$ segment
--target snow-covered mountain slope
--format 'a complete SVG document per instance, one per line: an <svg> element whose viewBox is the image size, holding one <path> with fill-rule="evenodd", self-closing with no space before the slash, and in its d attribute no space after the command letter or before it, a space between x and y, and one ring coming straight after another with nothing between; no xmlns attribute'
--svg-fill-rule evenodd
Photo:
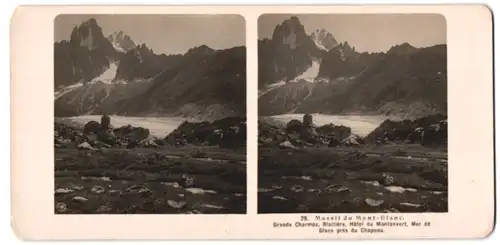
<svg viewBox="0 0 500 245"><path fill-rule="evenodd" d="M94 83L99 81L104 83L109 84L114 80L116 75L118 66L117 62L111 62L109 68L102 73L102 74L95 78L91 80L91 83Z"/></svg>

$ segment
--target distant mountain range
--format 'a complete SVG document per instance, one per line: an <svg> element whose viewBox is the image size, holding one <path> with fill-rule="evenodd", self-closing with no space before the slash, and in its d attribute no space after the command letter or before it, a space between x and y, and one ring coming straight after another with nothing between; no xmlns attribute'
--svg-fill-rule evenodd
<svg viewBox="0 0 500 245"><path fill-rule="evenodd" d="M413 118L438 113L447 114L447 44L442 44L429 47L417 48L407 43L397 44L384 53L359 52L347 42L338 42L332 34L323 29L319 29L310 34L306 32L298 17L291 17L275 27L272 37L258 41L259 115L270 115L290 113L358 114L388 115L409 118Z"/></svg>
<svg viewBox="0 0 500 245"><path fill-rule="evenodd" d="M244 46L220 50L215 50L205 45L194 47L184 54L173 55L157 54L145 44L137 44L120 29L106 37L95 19L90 19L73 28L70 39L54 43L55 107L55 116L74 116L86 114L111 114L133 116L181 116L212 120L223 117L246 114L246 50Z"/></svg>

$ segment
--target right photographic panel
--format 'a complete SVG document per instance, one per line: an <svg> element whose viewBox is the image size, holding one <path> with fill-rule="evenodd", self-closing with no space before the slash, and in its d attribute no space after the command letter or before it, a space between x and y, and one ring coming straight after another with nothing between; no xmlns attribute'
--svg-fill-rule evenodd
<svg viewBox="0 0 500 245"><path fill-rule="evenodd" d="M259 17L258 24L258 115L258 213L329 213L448 212L447 109L447 63L446 18L437 14L266 14Z"/></svg>

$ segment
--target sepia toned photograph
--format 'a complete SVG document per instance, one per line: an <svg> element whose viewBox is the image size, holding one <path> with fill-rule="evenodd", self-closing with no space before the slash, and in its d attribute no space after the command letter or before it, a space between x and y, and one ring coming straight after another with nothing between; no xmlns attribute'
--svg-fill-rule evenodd
<svg viewBox="0 0 500 245"><path fill-rule="evenodd" d="M263 14L258 20L258 213L401 213L448 212L447 40L446 18L439 14Z"/></svg>
<svg viewBox="0 0 500 245"><path fill-rule="evenodd" d="M464 239L489 237L495 226L495 192L493 16L488 6L476 4L402 5L277 5L71 5L45 6L27 5L16 8L10 19L10 105L11 109L10 186L11 225L15 236L24 241L62 240L291 240ZM456 226L464 219L468 225Z"/></svg>
<svg viewBox="0 0 500 245"><path fill-rule="evenodd" d="M54 160L54 213L60 214L246 214L246 74L245 19L237 14L187 15L134 14L80 15L57 15L54 21Z"/></svg>

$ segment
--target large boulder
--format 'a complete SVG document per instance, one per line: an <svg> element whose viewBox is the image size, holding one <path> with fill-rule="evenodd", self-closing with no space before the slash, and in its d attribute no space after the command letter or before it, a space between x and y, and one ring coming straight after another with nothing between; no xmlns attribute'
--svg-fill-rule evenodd
<svg viewBox="0 0 500 245"><path fill-rule="evenodd" d="M302 124L307 127L313 126L313 119L312 115L308 114L306 114L303 116L303 120Z"/></svg>
<svg viewBox="0 0 500 245"><path fill-rule="evenodd" d="M311 144L315 144L320 143L321 139L313 126L306 126L308 127L304 127L300 134L300 138L304 141Z"/></svg>
<svg viewBox="0 0 500 245"><path fill-rule="evenodd" d="M260 121L259 119L258 126L258 141L259 145L264 146L269 146L276 145L287 140L287 135L282 127L280 127L277 125L269 123L266 121Z"/></svg>
<svg viewBox="0 0 500 245"><path fill-rule="evenodd" d="M111 124L111 118L107 115L101 116L101 123L92 120L86 123L84 127L84 133L87 140L89 144L94 145L99 145L98 142L104 143L104 145L114 146L120 143L113 131L113 127Z"/></svg>
<svg viewBox="0 0 500 245"><path fill-rule="evenodd" d="M84 134L97 134L101 129L101 124L99 122L95 121L90 121L86 123L84 127Z"/></svg>
<svg viewBox="0 0 500 245"><path fill-rule="evenodd" d="M312 123L312 118L313 117L308 114L304 115L303 122L299 121L300 120L294 119L290 120L286 125L286 133L289 137L290 139L290 135L298 134L300 137L300 141L308 142L309 143L314 144L318 142L319 136L315 128ZM294 140L292 135L292 141L296 141Z"/></svg>
<svg viewBox="0 0 500 245"><path fill-rule="evenodd" d="M130 142L139 142L146 139L150 136L150 132L149 129L141 127L134 127L130 125L126 125L115 129L113 130L108 130L108 136L113 136L121 140L121 141Z"/></svg>
<svg viewBox="0 0 500 245"><path fill-rule="evenodd" d="M286 132L288 133L301 132L303 130L304 126L302 122L296 119L294 119L290 121L286 124Z"/></svg>
<svg viewBox="0 0 500 245"><path fill-rule="evenodd" d="M112 128L108 126L109 127L102 127L97 134L97 140L111 146L119 145L120 144L120 140L119 139L115 134Z"/></svg>
<svg viewBox="0 0 500 245"><path fill-rule="evenodd" d="M111 119L109 115L103 115L101 118L101 126L105 128L110 126L111 124Z"/></svg>
<svg viewBox="0 0 500 245"><path fill-rule="evenodd" d="M319 127L315 130L319 133L318 134L326 138L328 138L332 135L341 140L351 135L352 131L350 127L348 127L341 125L334 125L330 123L331 124L326 124Z"/></svg>

